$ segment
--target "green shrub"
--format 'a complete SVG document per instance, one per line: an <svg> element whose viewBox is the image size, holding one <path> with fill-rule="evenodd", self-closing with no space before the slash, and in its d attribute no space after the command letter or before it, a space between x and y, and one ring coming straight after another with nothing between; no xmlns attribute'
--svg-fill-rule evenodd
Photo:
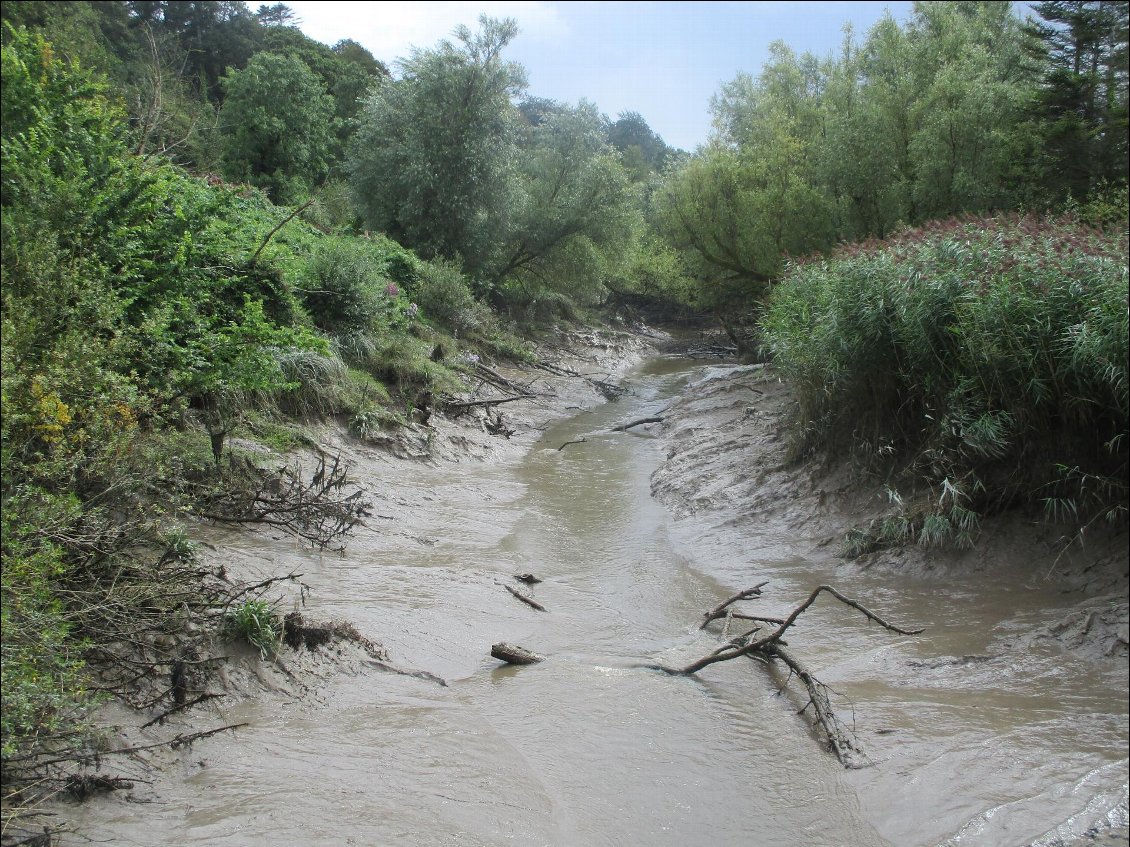
<svg viewBox="0 0 1130 847"><path fill-rule="evenodd" d="M1000 218L940 223L883 241L849 247L828 258L794 265L773 292L761 327L769 352L799 393L801 445L860 454L875 464L909 466L927 482L939 507L931 510L917 532L924 543L968 542L976 527L969 510L1018 502L1081 497L1083 477L1107 480L1107 497L1093 500L1094 507L1125 518L1128 402L1127 248L1124 234L1094 231L1068 220Z"/></svg>
<svg viewBox="0 0 1130 847"><path fill-rule="evenodd" d="M362 332L369 328L378 309L386 283L383 262L368 245L358 239L334 237L322 239L309 259L298 286L302 300L316 326L328 332L339 334Z"/></svg>
<svg viewBox="0 0 1130 847"><path fill-rule="evenodd" d="M270 603L261 599L252 599L246 601L227 615L227 623L233 635L244 638L252 647L257 648L264 659L273 657L282 638L283 626L282 618L275 612Z"/></svg>
<svg viewBox="0 0 1130 847"><path fill-rule="evenodd" d="M488 307L476 300L458 265L441 259L420 263L418 280L413 291L414 300L427 317L463 336L488 327L494 316Z"/></svg>

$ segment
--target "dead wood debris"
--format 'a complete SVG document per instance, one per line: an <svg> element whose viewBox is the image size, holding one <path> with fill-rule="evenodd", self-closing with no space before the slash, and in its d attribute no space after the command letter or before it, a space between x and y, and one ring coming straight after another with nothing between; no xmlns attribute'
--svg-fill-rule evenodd
<svg viewBox="0 0 1130 847"><path fill-rule="evenodd" d="M346 621L334 621L323 624L314 623L306 620L301 613L295 611L286 615L283 622L283 642L296 651L302 648L312 651L336 641L343 641L359 645L371 658L378 660L388 660L388 655L384 649L360 633L353 624Z"/></svg>
<svg viewBox="0 0 1130 847"><path fill-rule="evenodd" d="M661 415L655 415L642 418L620 425L611 428L605 431L608 433L624 432L637 426L665 421L665 417ZM560 451L572 444L586 443L588 437L582 437L579 439L568 441L559 446L556 450Z"/></svg>
<svg viewBox="0 0 1130 847"><path fill-rule="evenodd" d="M545 657L521 647L502 642L492 645L491 656L510 664L525 665L537 663L543 661Z"/></svg>
<svg viewBox="0 0 1130 847"><path fill-rule="evenodd" d="M621 425L610 428L610 432L622 432L637 426L653 423L661 422L665 420L665 416L649 416Z"/></svg>
<svg viewBox="0 0 1130 847"><path fill-rule="evenodd" d="M675 675L693 675L712 664L744 656L770 663L780 660L803 683L809 696L808 702L799 712L804 713L811 705L817 725L822 731L831 750L845 767L856 768L864 766L861 749L836 715L831 702L830 691L788 647L783 638L785 633L822 593L828 593L844 604L861 612L870 620L892 632L904 635L918 635L923 629L904 629L889 623L857 601L846 597L830 585L820 585L784 619L736 613L731 607L736 601L759 598L765 582L737 593L703 615L701 629L718 619L726 619L726 633L732 619L750 620L777 624L770 634L759 638L755 637L761 628L756 626L743 635L728 641L712 653L681 668L653 665L647 667Z"/></svg>
<svg viewBox="0 0 1130 847"><path fill-rule="evenodd" d="M507 591L511 593L515 597L524 603L541 612L547 612L547 609L541 604L509 585L504 585Z"/></svg>
<svg viewBox="0 0 1130 847"><path fill-rule="evenodd" d="M349 483L346 464L336 455L329 460L322 454L313 473L307 480L297 466L263 470L246 459L240 476L233 474L223 489L208 500L201 510L201 516L217 522L244 524L258 523L283 529L324 550L335 540L344 536L369 513L370 504L361 491L343 495L343 490ZM343 545L334 549L341 552Z"/></svg>

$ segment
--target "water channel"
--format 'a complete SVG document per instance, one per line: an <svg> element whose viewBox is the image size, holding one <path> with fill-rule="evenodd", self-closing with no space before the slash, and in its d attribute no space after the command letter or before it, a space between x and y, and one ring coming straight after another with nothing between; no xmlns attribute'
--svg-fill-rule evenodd
<svg viewBox="0 0 1130 847"><path fill-rule="evenodd" d="M225 705L221 720L251 722L235 739L220 735L185 752L179 778L149 804L107 803L85 812L91 836L118 844L247 845L554 845L914 847L1075 843L1097 819L1124 824L1127 788L1126 663L1080 663L1055 645L1023 640L1033 624L1074 601L1027 574L984 577L894 576L801 555L808 548L786 528L720 512L674 520L651 495L650 478L663 458L662 441L646 430L600 435L611 425L655 413L702 371L700 364L658 357L632 375L630 396L553 425L520 464L467 463L420 469L418 478L391 496L415 516L417 543L409 547L377 532L360 535L343 558L274 553L276 566L305 568L310 611L345 618L389 648L396 662L441 675L449 685L377 672L329 677L306 697ZM803 703L777 672L747 660L712 666L694 680L633 668L638 662L690 660L716 648L718 635L697 631L699 615L734 591L770 579L763 610L772 615L797 603L818 583L832 582L897 622L929 627L917 639L885 633L838 605L818 603L789 642L840 696L837 703L875 764L849 772L821 747L798 710ZM517 571L533 571L546 580L530 591L550 611L541 614L512 600L500 585ZM539 666L509 667L489 658L490 644L506 639L549 656Z"/></svg>

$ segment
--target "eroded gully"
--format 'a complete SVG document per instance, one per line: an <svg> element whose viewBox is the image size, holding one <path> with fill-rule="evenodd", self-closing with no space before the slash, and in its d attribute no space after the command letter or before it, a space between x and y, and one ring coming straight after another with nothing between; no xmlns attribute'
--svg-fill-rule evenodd
<svg viewBox="0 0 1130 847"><path fill-rule="evenodd" d="M629 396L550 427L521 463L422 465L414 479L386 485L371 529L356 536L345 557L317 556L282 541L230 534L231 552L261 559L266 572L303 571L309 614L344 618L387 647L396 663L436 673L449 685L373 671L327 675L310 694L252 699L220 707L216 721L251 723L236 734L211 738L184 752L176 775L144 805L117 800L91 806L78 826L120 844L247 845L803 845L841 847L1073 843L1097 822L1125 823L1127 752L1126 663L1080 664L1054 644L1018 643L1034 622L1070 602L1034 581L919 578L876 573L801 554L813 545L783 523L743 520L739 507L674 519L651 494L651 476L663 459L663 442L647 427L611 435L608 427L659 412L703 368L684 360L656 358L632 374ZM875 764L847 772L822 748L797 710L804 704L776 671L746 660L712 666L695 678L677 678L635 668L638 662L680 663L715 649L718 634L697 631L699 615L735 591L769 579L759 610L774 615L800 601L816 584L830 582L898 623L929 627L917 639L887 634L835 604L818 603L789 642L840 696L835 703ZM515 642L550 657L538 666L504 667L488 656L492 642ZM519 603L502 588L518 571L532 571L545 581L527 590L549 610L543 614Z"/></svg>

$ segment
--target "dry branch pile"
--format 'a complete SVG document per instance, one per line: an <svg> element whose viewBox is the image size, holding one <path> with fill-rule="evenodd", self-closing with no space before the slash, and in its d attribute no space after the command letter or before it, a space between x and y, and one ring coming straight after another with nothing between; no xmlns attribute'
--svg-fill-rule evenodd
<svg viewBox="0 0 1130 847"><path fill-rule="evenodd" d="M330 461L322 454L314 472L307 481L297 466L287 466L273 470L264 470L245 459L243 475L233 474L229 484L209 499L200 511L202 516L215 521L241 524L260 523L284 529L322 549L349 532L368 513L369 503L359 490L346 495L343 491L349 481L346 467L337 455Z"/></svg>
<svg viewBox="0 0 1130 847"><path fill-rule="evenodd" d="M273 577L254 584L232 583L222 566L211 568L200 562L186 537L170 542L152 521L96 506L51 540L65 549L72 565L55 593L66 608L72 633L83 641L87 692L109 696L150 716L144 728L163 723L169 716L224 695L208 690L215 668L227 659L214 649L228 638L232 610L257 601L281 583L297 581L301 574ZM322 456L308 479L296 466L267 471L240 459L217 478L202 483L196 497L197 513L212 520L233 523L260 523L279 528L324 549L345 535L367 512L369 505L360 492L345 493L348 482L343 462ZM54 733L45 728L22 751L4 757L2 780L5 835L21 829L17 819L28 820L25 807L65 790L76 796L125 787L124 779L86 771L98 768L103 758L159 747L178 748L236 725L176 737L141 748L109 751L95 748L79 721L78 728ZM286 634L312 648L323 632L296 619ZM382 652L345 625L338 625L327 637L357 641L373 656L383 658Z"/></svg>

